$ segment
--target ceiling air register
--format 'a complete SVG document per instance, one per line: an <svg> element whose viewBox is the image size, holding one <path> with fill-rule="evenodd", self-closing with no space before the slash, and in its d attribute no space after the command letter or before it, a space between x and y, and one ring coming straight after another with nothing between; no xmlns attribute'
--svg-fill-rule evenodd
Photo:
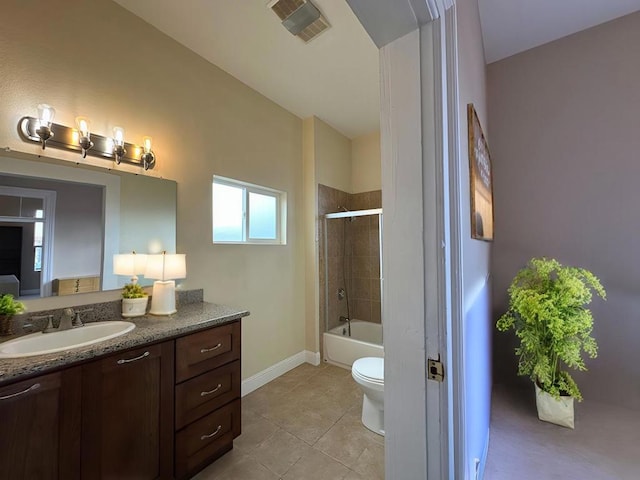
<svg viewBox="0 0 640 480"><path fill-rule="evenodd" d="M307 0L273 0L268 4L272 10L280 19L283 25L289 32L307 42L314 38L330 26L317 7Z"/></svg>

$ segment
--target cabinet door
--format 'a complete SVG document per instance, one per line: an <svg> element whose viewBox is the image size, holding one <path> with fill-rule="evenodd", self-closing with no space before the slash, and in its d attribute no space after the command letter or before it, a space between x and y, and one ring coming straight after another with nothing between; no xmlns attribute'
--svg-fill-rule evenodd
<svg viewBox="0 0 640 480"><path fill-rule="evenodd" d="M173 341L123 352L83 366L82 378L83 384L82 400L83 410L82 435L83 442L82 465L82 477L88 479L125 479L148 480L160 478L171 478L173 467L173 368L174 364Z"/></svg>
<svg viewBox="0 0 640 480"><path fill-rule="evenodd" d="M48 374L0 388L0 479L14 480L23 479L79 479L80 453L80 368L72 368L60 372Z"/></svg>

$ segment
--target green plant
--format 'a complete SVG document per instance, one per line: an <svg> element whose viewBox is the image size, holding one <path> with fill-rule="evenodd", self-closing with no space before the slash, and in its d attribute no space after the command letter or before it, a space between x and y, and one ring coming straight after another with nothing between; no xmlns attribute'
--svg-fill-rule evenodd
<svg viewBox="0 0 640 480"><path fill-rule="evenodd" d="M0 315L12 316L18 314L23 313L25 309L24 303L14 300L13 294L5 294L0 296Z"/></svg>
<svg viewBox="0 0 640 480"><path fill-rule="evenodd" d="M123 298L128 299L142 298L147 296L147 294L139 284L127 284L123 287L122 296Z"/></svg>
<svg viewBox="0 0 640 480"><path fill-rule="evenodd" d="M591 359L597 357L597 343L592 336L593 318L591 311L584 306L592 302L592 291L606 299L606 293L597 277L586 269L564 266L554 259L534 258L517 274L508 290L510 301L508 310L497 322L497 330L504 331L513 328L521 344L514 351L519 358L518 375L529 376L542 389L558 399L561 395L569 395L580 401L582 396L576 382L563 367L584 371L586 368L582 353L587 353Z"/></svg>

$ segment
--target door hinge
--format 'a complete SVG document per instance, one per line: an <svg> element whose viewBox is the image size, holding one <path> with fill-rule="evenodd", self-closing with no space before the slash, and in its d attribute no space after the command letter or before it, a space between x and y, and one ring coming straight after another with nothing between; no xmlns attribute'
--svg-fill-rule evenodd
<svg viewBox="0 0 640 480"><path fill-rule="evenodd" d="M428 379L433 380L440 382L444 382L444 368L443 363L439 360L428 359L428 363L427 376Z"/></svg>

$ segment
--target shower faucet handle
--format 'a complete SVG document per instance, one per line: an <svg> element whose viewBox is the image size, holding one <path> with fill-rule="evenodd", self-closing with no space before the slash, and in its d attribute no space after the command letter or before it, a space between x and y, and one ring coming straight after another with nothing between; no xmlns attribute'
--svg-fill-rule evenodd
<svg viewBox="0 0 640 480"><path fill-rule="evenodd" d="M348 322L351 320L347 317L342 315L340 316L339 317L339 321L342 322Z"/></svg>

